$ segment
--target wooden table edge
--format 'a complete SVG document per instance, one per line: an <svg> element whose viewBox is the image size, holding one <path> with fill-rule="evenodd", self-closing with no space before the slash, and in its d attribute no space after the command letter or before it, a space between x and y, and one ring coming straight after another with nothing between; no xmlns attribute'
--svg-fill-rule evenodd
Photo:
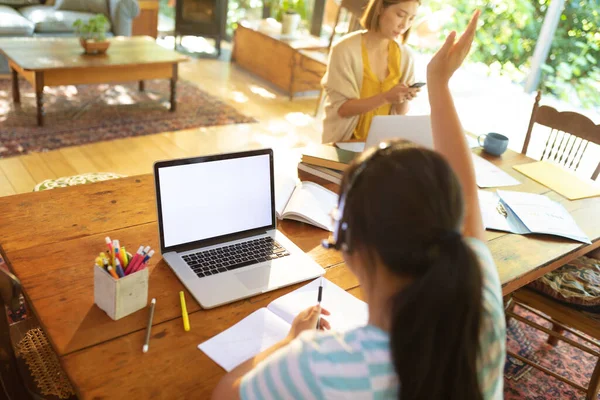
<svg viewBox="0 0 600 400"><path fill-rule="evenodd" d="M503 297L509 295L513 292L523 287L529 283L558 268L563 265L565 265L570 261L582 256L600 247L600 239L590 244L584 244L570 252L564 254L560 257L536 268L536 269L530 271L526 274L519 276L502 285L502 293Z"/></svg>

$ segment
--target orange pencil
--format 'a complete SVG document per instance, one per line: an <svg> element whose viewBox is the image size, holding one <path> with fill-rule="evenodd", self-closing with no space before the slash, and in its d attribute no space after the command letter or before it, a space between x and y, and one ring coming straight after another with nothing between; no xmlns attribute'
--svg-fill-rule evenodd
<svg viewBox="0 0 600 400"><path fill-rule="evenodd" d="M118 275L117 274L110 264L107 268L109 273L113 276L114 279L119 279Z"/></svg>

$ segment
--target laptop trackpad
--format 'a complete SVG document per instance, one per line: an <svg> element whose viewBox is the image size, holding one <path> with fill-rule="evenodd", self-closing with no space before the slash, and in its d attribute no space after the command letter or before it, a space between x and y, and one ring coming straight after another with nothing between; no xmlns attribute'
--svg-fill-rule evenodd
<svg viewBox="0 0 600 400"><path fill-rule="evenodd" d="M269 287L270 273L271 266L265 266L241 272L236 274L236 276L244 285L248 290L255 290L259 288Z"/></svg>

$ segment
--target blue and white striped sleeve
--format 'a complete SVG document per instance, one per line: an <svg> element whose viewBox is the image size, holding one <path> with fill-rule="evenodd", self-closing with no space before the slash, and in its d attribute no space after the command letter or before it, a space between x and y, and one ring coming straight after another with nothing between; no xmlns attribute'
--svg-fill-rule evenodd
<svg viewBox="0 0 600 400"><path fill-rule="evenodd" d="M311 354L314 350L311 343L310 335L302 335L285 347L280 349L264 360L256 367L242 378L240 389L240 398L245 400L266 399L278 399L323 398L322 393L315 375L311 367Z"/></svg>

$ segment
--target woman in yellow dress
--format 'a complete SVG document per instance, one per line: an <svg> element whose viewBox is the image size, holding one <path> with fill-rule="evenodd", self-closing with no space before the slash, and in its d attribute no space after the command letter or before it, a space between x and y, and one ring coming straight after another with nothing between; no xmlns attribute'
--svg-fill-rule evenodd
<svg viewBox="0 0 600 400"><path fill-rule="evenodd" d="M370 0L368 5L361 19L361 23L365 30L351 33L345 36L332 47L327 70L322 82L325 93L325 116L323 124L323 142L335 142L354 139L365 140L369 130L372 118L376 115L405 114L408 110L408 102L416 96L420 89L408 87L414 83L414 63L412 54L405 43L420 3L418 0Z"/></svg>

